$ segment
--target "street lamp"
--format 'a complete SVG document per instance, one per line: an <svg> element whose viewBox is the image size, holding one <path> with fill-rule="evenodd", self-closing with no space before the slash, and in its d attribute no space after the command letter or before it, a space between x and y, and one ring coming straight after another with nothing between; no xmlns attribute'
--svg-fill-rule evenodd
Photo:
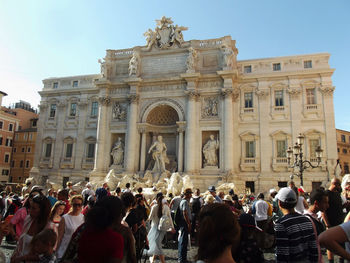
<svg viewBox="0 0 350 263"><path fill-rule="evenodd" d="M321 160L323 151L320 146L317 147L315 151L316 151L317 165L313 165L309 160L304 160L303 157L303 151L302 146L304 142L305 137L301 134L299 134L298 138L297 136L297 141L293 147L293 150L290 146L287 151L287 156L289 168L297 168L299 172L291 174L291 179L293 179L295 175L299 177L300 177L301 182L301 186L303 186L303 173L305 169L310 168L315 168L319 167ZM291 160L293 159L293 154L294 156L294 161Z"/></svg>

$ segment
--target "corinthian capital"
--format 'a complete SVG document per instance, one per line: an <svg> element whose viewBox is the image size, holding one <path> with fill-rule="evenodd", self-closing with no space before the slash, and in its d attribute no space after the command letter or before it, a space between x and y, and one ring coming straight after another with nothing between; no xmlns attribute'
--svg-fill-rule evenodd
<svg viewBox="0 0 350 263"><path fill-rule="evenodd" d="M128 95L129 102L132 103L138 103L139 99L139 95L137 94L132 94Z"/></svg>
<svg viewBox="0 0 350 263"><path fill-rule="evenodd" d="M268 97L269 95L269 91L267 90L258 89L256 92L256 94L260 99L264 99Z"/></svg>
<svg viewBox="0 0 350 263"><path fill-rule="evenodd" d="M333 93L335 89L335 87L333 86L321 86L319 89L321 93L325 96L331 96Z"/></svg>
<svg viewBox="0 0 350 263"><path fill-rule="evenodd" d="M298 97L300 95L301 91L302 90L298 87L290 86L287 88L287 91L291 97Z"/></svg>
<svg viewBox="0 0 350 263"><path fill-rule="evenodd" d="M188 96L189 100L195 100L197 101L199 99L200 95L201 94L197 91L191 90L187 91L185 91L185 94Z"/></svg>
<svg viewBox="0 0 350 263"><path fill-rule="evenodd" d="M109 96L102 96L104 97L99 97L98 99L100 104L106 106L108 106L110 104L111 100Z"/></svg>

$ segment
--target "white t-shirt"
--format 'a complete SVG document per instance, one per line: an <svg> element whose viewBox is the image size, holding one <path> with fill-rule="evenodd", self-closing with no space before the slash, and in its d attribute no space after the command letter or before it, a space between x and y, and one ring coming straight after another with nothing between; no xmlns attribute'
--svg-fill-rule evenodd
<svg viewBox="0 0 350 263"><path fill-rule="evenodd" d="M304 198L303 196L299 196L298 199L298 201L295 208L295 211L300 214L304 214L305 207L304 206Z"/></svg>
<svg viewBox="0 0 350 263"><path fill-rule="evenodd" d="M256 211L255 216L255 220L257 221L261 221L269 219L267 214L269 206L266 201L262 200L258 200L255 204L255 209Z"/></svg>
<svg viewBox="0 0 350 263"><path fill-rule="evenodd" d="M347 222L346 222L340 225L341 229L342 228L346 235L349 242L345 242L345 248L348 253L350 253L350 242L349 244L350 240L350 221L349 221ZM350 261L346 260L345 262L349 263Z"/></svg>

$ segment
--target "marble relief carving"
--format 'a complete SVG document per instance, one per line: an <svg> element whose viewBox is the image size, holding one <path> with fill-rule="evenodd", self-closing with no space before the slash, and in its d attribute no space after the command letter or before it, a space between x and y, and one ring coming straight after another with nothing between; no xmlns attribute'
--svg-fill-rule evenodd
<svg viewBox="0 0 350 263"><path fill-rule="evenodd" d="M124 104L119 102L115 102L113 108L113 119L114 119L118 121L126 121L127 117L127 106Z"/></svg>
<svg viewBox="0 0 350 263"><path fill-rule="evenodd" d="M216 97L206 97L208 98L203 98L202 105L202 118L206 118L217 117L218 115L218 98Z"/></svg>

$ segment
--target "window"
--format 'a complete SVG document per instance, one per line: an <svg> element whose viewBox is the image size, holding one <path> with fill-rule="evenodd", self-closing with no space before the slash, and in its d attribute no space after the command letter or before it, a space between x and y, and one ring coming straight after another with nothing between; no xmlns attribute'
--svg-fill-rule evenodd
<svg viewBox="0 0 350 263"><path fill-rule="evenodd" d="M247 141L245 142L246 148L246 158L255 158L255 141Z"/></svg>
<svg viewBox="0 0 350 263"><path fill-rule="evenodd" d="M19 134L15 134L15 139L17 142L19 138Z"/></svg>
<svg viewBox="0 0 350 263"><path fill-rule="evenodd" d="M54 82L53 84L53 88L56 89L58 88L58 82Z"/></svg>
<svg viewBox="0 0 350 263"><path fill-rule="evenodd" d="M3 139L1 135L0 140L0 145L2 145Z"/></svg>
<svg viewBox="0 0 350 263"><path fill-rule="evenodd" d="M319 140L317 139L311 139L310 142L310 157L316 157L316 149L319 145Z"/></svg>
<svg viewBox="0 0 350 263"><path fill-rule="evenodd" d="M75 115L76 117L76 108L77 104L75 103L71 103L70 112L70 116L74 117Z"/></svg>
<svg viewBox="0 0 350 263"><path fill-rule="evenodd" d="M45 156L46 158L51 157L51 153L52 145L51 143L47 143L46 145L45 152Z"/></svg>
<svg viewBox="0 0 350 263"><path fill-rule="evenodd" d="M247 92L249 93L244 93L245 108L252 108L253 106L253 93L251 92Z"/></svg>
<svg viewBox="0 0 350 263"><path fill-rule="evenodd" d="M28 168L29 168L30 162L31 161L27 160L26 161L25 167Z"/></svg>
<svg viewBox="0 0 350 263"><path fill-rule="evenodd" d="M16 153L17 149L18 148L13 148L13 152Z"/></svg>
<svg viewBox="0 0 350 263"><path fill-rule="evenodd" d="M0 121L0 129L4 128L3 127L3 123L4 122Z"/></svg>
<svg viewBox="0 0 350 263"><path fill-rule="evenodd" d="M250 189L250 193L246 193L248 194L256 192L255 191L255 182L253 181L246 181L245 184L246 189Z"/></svg>
<svg viewBox="0 0 350 263"><path fill-rule="evenodd" d="M13 124L10 123L9 126L9 131L13 131Z"/></svg>
<svg viewBox="0 0 350 263"><path fill-rule="evenodd" d="M36 127L37 125L37 120L33 120L32 123L32 127Z"/></svg>
<svg viewBox="0 0 350 263"><path fill-rule="evenodd" d="M28 153L32 152L31 151L31 147L28 147L27 150Z"/></svg>
<svg viewBox="0 0 350 263"><path fill-rule="evenodd" d="M279 63L274 63L273 66L273 71L280 71L281 69L281 64Z"/></svg>
<svg viewBox="0 0 350 263"><path fill-rule="evenodd" d="M283 90L276 90L275 93L275 106L284 106L283 95Z"/></svg>
<svg viewBox="0 0 350 263"><path fill-rule="evenodd" d="M4 157L4 162L7 163L9 162L10 156L9 154L5 154Z"/></svg>
<svg viewBox="0 0 350 263"><path fill-rule="evenodd" d="M341 135L341 142L345 142L344 143L346 142L346 138L345 135Z"/></svg>
<svg viewBox="0 0 350 263"><path fill-rule="evenodd" d="M31 132L29 135L29 140L31 141L33 138L33 134Z"/></svg>
<svg viewBox="0 0 350 263"><path fill-rule="evenodd" d="M279 181L278 184L279 189L280 188L287 187L287 181Z"/></svg>
<svg viewBox="0 0 350 263"><path fill-rule="evenodd" d="M322 186L322 182L312 182L312 191L314 191L318 189Z"/></svg>
<svg viewBox="0 0 350 263"><path fill-rule="evenodd" d="M95 148L95 144L88 144L87 158L94 158Z"/></svg>
<svg viewBox="0 0 350 263"><path fill-rule="evenodd" d="M15 167L15 160L12 160L11 162L11 166L12 168Z"/></svg>
<svg viewBox="0 0 350 263"><path fill-rule="evenodd" d="M20 162L20 168L23 168L24 161L22 159Z"/></svg>
<svg viewBox="0 0 350 263"><path fill-rule="evenodd" d="M21 152L25 152L25 147L22 147Z"/></svg>
<svg viewBox="0 0 350 263"><path fill-rule="evenodd" d="M247 65L249 66L244 66L244 73L251 73L252 71L251 65Z"/></svg>
<svg viewBox="0 0 350 263"><path fill-rule="evenodd" d="M315 94L315 90L314 88L312 89L306 89L307 104L316 104Z"/></svg>
<svg viewBox="0 0 350 263"><path fill-rule="evenodd" d="M8 176L9 174L9 170L7 169L3 169L2 172L3 177L4 176Z"/></svg>
<svg viewBox="0 0 350 263"><path fill-rule="evenodd" d="M312 61L310 60L306 61L304 61L304 68L312 68Z"/></svg>
<svg viewBox="0 0 350 263"><path fill-rule="evenodd" d="M278 140L276 141L277 149L277 157L280 158L285 158L286 156L286 141L284 140Z"/></svg>
<svg viewBox="0 0 350 263"><path fill-rule="evenodd" d="M337 150L338 154L340 151L340 149L338 147Z"/></svg>
<svg viewBox="0 0 350 263"><path fill-rule="evenodd" d="M343 154L347 154L347 149L344 149L342 150Z"/></svg>
<svg viewBox="0 0 350 263"><path fill-rule="evenodd" d="M94 101L93 103L92 101L91 110L91 116L97 116L98 112L98 102Z"/></svg>
<svg viewBox="0 0 350 263"><path fill-rule="evenodd" d="M12 139L8 138L6 140L5 146L11 147L12 145Z"/></svg>
<svg viewBox="0 0 350 263"><path fill-rule="evenodd" d="M66 153L65 157L67 158L71 158L72 156L73 145L72 143L68 143L66 146Z"/></svg>
<svg viewBox="0 0 350 263"><path fill-rule="evenodd" d="M346 162L344 162L344 172L345 174L349 174L349 164Z"/></svg>
<svg viewBox="0 0 350 263"><path fill-rule="evenodd" d="M56 113L56 104L51 104L50 109L50 118L54 118Z"/></svg>
<svg viewBox="0 0 350 263"><path fill-rule="evenodd" d="M23 139L26 140L27 140L27 133L24 133L23 135Z"/></svg>
<svg viewBox="0 0 350 263"><path fill-rule="evenodd" d="M75 87L78 87L78 81L73 81L73 85L71 86Z"/></svg>

